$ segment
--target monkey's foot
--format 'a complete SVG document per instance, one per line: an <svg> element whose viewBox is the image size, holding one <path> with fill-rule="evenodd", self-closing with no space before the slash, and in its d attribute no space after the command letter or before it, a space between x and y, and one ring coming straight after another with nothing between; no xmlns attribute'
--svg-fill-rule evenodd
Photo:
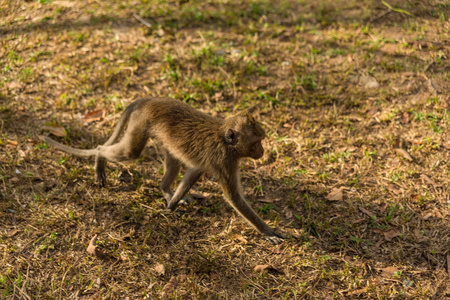
<svg viewBox="0 0 450 300"><path fill-rule="evenodd" d="M106 183L106 174L105 169L106 165L106 161L104 158L100 157L96 157L95 166L94 164L95 174L95 178L96 182L100 184L100 186L104 187Z"/></svg>
<svg viewBox="0 0 450 300"><path fill-rule="evenodd" d="M106 174L104 169L100 171L98 167L95 171L95 179L98 184L102 187L104 187L106 184Z"/></svg>
<svg viewBox="0 0 450 300"><path fill-rule="evenodd" d="M265 235L265 239L269 241L271 244L276 245L277 245L283 242L285 238L285 237L275 232L270 233L272 234L267 234Z"/></svg>
<svg viewBox="0 0 450 300"><path fill-rule="evenodd" d="M188 205L192 203L194 201L190 196L186 195L179 201L179 204L184 205Z"/></svg>

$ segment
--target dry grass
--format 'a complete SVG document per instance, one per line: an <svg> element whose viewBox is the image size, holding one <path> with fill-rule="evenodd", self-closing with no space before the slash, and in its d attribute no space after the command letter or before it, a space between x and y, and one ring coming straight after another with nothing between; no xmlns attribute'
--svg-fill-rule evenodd
<svg viewBox="0 0 450 300"><path fill-rule="evenodd" d="M0 0L0 187L0 295L5 299L140 299L178 298L185 299L441 299L450 295L449 165L450 6L447 1L325 1L190 1L183 3L160 1L72 1L64 0L16 1ZM250 106L268 131L265 158L241 163L246 198L267 222L291 238L279 246L271 246L224 203L220 189L211 177L202 179L193 192L202 195L182 212L167 214L157 185L161 177L161 164L154 147L150 147L141 160L121 165L109 164L107 188L94 185L93 163L67 155L37 141L46 123L55 132L68 132L61 140L80 148L94 147L107 139L120 112L133 100L146 95L172 96L207 112L225 117ZM96 233L99 257L89 255L86 248ZM101 109L106 117L87 124L84 116ZM255 273L254 266L269 264L273 269ZM150 29L132 16L133 12L153 25Z"/></svg>

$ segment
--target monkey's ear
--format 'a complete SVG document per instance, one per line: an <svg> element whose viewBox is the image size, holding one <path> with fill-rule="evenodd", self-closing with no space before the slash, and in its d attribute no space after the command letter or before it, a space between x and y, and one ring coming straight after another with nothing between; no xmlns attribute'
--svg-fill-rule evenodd
<svg viewBox="0 0 450 300"><path fill-rule="evenodd" d="M238 140L238 135L240 135L236 131L232 129L228 129L225 134L225 139L226 143L231 144L236 144Z"/></svg>

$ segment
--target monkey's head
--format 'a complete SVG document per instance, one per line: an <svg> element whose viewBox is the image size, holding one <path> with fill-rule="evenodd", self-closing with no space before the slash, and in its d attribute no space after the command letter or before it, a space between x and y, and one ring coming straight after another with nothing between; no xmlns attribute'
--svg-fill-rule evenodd
<svg viewBox="0 0 450 300"><path fill-rule="evenodd" d="M225 133L225 142L231 147L235 149L240 157L250 157L254 159L258 159L262 157L264 153L264 149L262 145L262 141L265 137L265 131L261 126L251 115L246 112L243 112L225 122L228 125Z"/></svg>

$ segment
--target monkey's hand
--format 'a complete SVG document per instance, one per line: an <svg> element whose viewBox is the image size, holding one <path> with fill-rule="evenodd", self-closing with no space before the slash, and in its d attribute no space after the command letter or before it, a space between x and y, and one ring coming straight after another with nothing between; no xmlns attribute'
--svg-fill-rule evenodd
<svg viewBox="0 0 450 300"><path fill-rule="evenodd" d="M272 232L264 234L265 239L269 241L271 244L276 245L277 245L283 242L284 239L286 239L285 237L280 234L279 234L272 230Z"/></svg>

